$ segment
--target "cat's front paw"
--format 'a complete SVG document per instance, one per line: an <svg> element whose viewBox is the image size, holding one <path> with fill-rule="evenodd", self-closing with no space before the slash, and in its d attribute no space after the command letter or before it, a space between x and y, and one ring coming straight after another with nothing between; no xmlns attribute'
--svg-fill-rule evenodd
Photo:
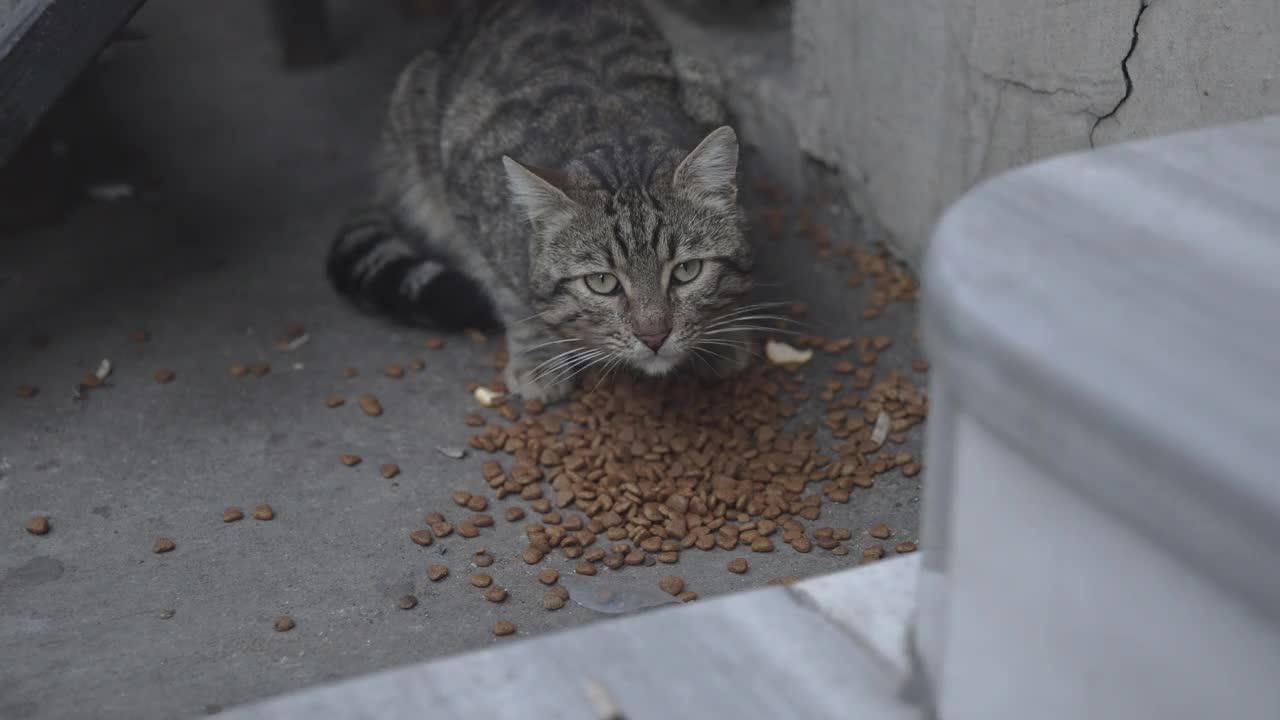
<svg viewBox="0 0 1280 720"><path fill-rule="evenodd" d="M550 404L556 403L566 398L572 389L571 382L564 380L555 380L535 375L536 366L526 367L516 362L510 362L504 372L504 380L509 392L514 394L526 401L534 401Z"/></svg>

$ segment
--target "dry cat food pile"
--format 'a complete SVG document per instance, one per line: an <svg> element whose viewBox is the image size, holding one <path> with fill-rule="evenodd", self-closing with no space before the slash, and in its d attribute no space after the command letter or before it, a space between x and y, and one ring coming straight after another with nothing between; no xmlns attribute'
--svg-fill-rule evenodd
<svg viewBox="0 0 1280 720"><path fill-rule="evenodd" d="M886 336L831 338L802 335L785 344L771 338L761 350L767 358L737 377L714 384L643 380L615 376L606 383L587 376L568 403L550 408L506 398L502 381L470 386L479 407L463 421L475 430L468 445L486 457L478 472L498 502L510 503L500 517L524 524L526 546L519 556L527 565L538 565L554 552L574 563L574 576L595 576L607 569L678 563L683 552L716 550L769 554L785 546L799 553L825 551L842 557L856 551L860 565L885 557L885 544L877 542L851 549L852 530L821 524L825 503L849 503L859 491L873 487L878 475L897 470L909 478L921 472L920 460L899 448L909 429L925 421L929 405L922 391L900 372L888 371L877 377L875 365L894 340ZM455 532L468 538L494 522L487 499L472 488L456 490L452 501L465 512L477 513L454 525L441 512L432 513L410 539L422 546ZM882 261L863 264L890 301L914 298L914 284L901 282L890 265ZM567 598L558 571L545 567L537 577L546 585L544 608L558 610ZM811 389L804 370L818 352L832 356L835 377ZM661 591L687 602L697 597L678 576L665 576L656 582ZM793 421L803 404L823 403L822 427ZM725 570L742 575L750 569L746 557L733 557ZM868 530L874 540L889 540L891 529L879 523ZM447 577L448 568L434 565L427 573L434 582ZM892 546L897 553L914 552L916 544L905 540ZM472 559L479 568L493 561L485 552ZM507 359L500 350L492 365L500 371ZM911 369L922 373L928 365L917 359ZM804 306L791 306L792 315L805 315ZM792 575L769 582L793 582Z"/></svg>

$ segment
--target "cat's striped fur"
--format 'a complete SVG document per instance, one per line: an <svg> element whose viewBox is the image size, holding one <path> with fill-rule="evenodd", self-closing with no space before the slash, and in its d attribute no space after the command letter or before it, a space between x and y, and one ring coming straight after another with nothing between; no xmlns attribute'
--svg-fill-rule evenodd
<svg viewBox="0 0 1280 720"><path fill-rule="evenodd" d="M508 332L507 387L529 398L552 400L564 396L574 375L590 367L624 367L659 375L688 364L720 373L743 366L750 313L738 307L751 285L752 251L742 232L742 214L736 202L737 138L724 123L723 107L698 66L673 58L669 47L636 0L494 0L471 3L448 48L423 54L402 72L392 97L381 162L378 202L344 226L330 254L329 271L336 288L367 307L402 319L452 327L480 324L492 313Z"/></svg>

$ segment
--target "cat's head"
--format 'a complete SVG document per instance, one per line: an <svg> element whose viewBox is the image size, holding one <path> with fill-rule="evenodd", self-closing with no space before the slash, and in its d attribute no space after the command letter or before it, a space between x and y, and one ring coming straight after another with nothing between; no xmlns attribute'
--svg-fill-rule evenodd
<svg viewBox="0 0 1280 720"><path fill-rule="evenodd" d="M601 166L599 162L575 162L563 176L532 170L508 158L503 158L514 199L532 225L530 282L536 310L557 333L572 340L556 347L560 353L582 347L585 363L595 360L603 367L613 360L649 375L664 375L685 363L734 355L734 344L744 342L729 318L751 287L752 249L743 232L742 212L737 203L738 138L730 127L720 127L689 153L655 150L641 160L649 166L646 180L632 184L617 179L639 174Z"/></svg>

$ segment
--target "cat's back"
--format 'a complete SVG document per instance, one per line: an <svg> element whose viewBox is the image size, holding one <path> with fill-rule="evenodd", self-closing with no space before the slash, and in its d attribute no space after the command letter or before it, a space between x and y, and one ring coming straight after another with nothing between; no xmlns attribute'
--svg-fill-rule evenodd
<svg viewBox="0 0 1280 720"><path fill-rule="evenodd" d="M441 143L447 166L490 161L506 153L530 164L561 166L586 139L603 132L626 134L630 130L664 134L688 132L688 122L679 109L677 81L669 60L669 46L637 0L490 0L474 4L461 25L443 71L441 90Z"/></svg>

